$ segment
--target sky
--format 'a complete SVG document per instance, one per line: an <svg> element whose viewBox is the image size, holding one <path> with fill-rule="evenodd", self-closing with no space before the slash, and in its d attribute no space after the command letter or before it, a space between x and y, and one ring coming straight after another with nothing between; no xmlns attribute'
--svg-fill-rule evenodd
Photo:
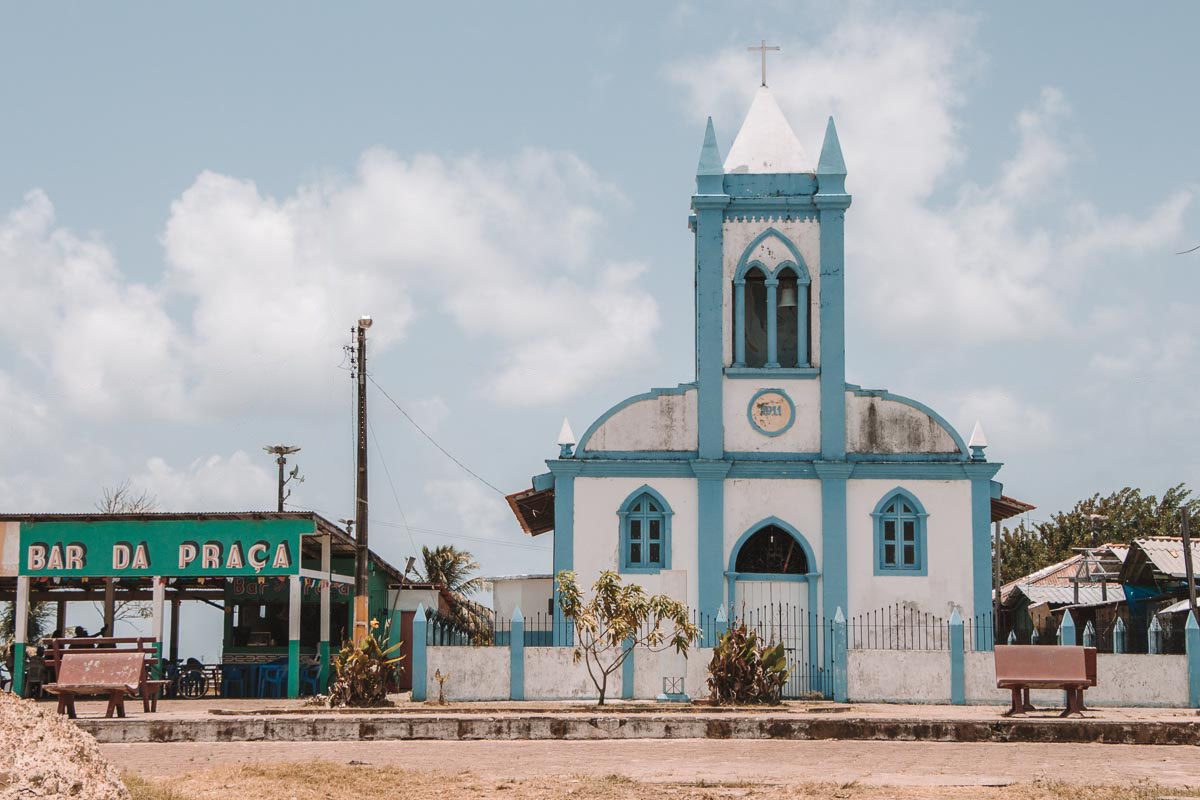
<svg viewBox="0 0 1200 800"><path fill-rule="evenodd" d="M1096 492L1200 483L1193 377L1200 371L1200 253L1176 254L1200 243L1194 90L1200 6L1181 2L1134 8L1118 3L755 3L494 4L288 3L0 3L0 510L90 511L104 489L128 481L168 510L272 509L275 468L263 445L294 443L304 480L289 506L343 518L353 510L352 387L343 349L356 318L370 313L370 375L442 447L504 493L523 489L545 466L564 415L579 434L608 407L633 394L694 379L692 239L685 222L707 115L725 153L758 85L759 57L745 49L764 38L783 49L769 58L768 81L801 140L815 155L829 114L836 117L854 201L847 217L847 380L921 399L966 433L980 419L1007 493L1036 504L1035 521ZM524 537L500 494L447 459L372 386L372 546L396 565L421 545L453 544L472 550L486 574L550 571L550 536Z"/></svg>

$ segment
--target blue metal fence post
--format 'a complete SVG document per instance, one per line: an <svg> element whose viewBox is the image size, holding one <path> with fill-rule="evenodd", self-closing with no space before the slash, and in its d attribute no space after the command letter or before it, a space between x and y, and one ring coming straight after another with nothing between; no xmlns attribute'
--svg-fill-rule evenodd
<svg viewBox="0 0 1200 800"><path fill-rule="evenodd" d="M1057 644L1065 646L1073 646L1077 644L1076 631L1075 624L1068 608L1063 612L1063 618L1058 631L1058 637Z"/></svg>
<svg viewBox="0 0 1200 800"><path fill-rule="evenodd" d="M831 647L831 666L833 674L833 685L834 701L839 702L848 702L848 678L847 669L848 649L847 622L841 607L838 606L833 622L833 633Z"/></svg>
<svg viewBox="0 0 1200 800"><path fill-rule="evenodd" d="M525 659L524 648L525 650L524 622L521 610L518 606L514 611L511 619L510 646L510 700L525 700L525 682L524 677Z"/></svg>
<svg viewBox="0 0 1200 800"><path fill-rule="evenodd" d="M416 701L422 701L426 700L427 682L427 649L426 645L427 625L426 611L423 603L418 605L413 619L412 666L412 687L411 700Z"/></svg>
<svg viewBox="0 0 1200 800"><path fill-rule="evenodd" d="M1126 629L1122 618L1118 617L1113 629L1113 654L1123 654L1127 652L1126 637Z"/></svg>
<svg viewBox="0 0 1200 800"><path fill-rule="evenodd" d="M951 703L957 705L965 705L965 649L964 622L959 611L956 607L952 613L949 623L950 655L950 687Z"/></svg>
<svg viewBox="0 0 1200 800"><path fill-rule="evenodd" d="M1195 615L1189 609L1187 622L1185 628L1185 639L1188 667L1189 705L1194 708L1200 708L1200 626Z"/></svg>
<svg viewBox="0 0 1200 800"><path fill-rule="evenodd" d="M634 699L635 669L635 655L636 653L632 638L626 640L623 646L630 649L628 654L622 664L621 678L622 682L621 691L621 698L628 700Z"/></svg>

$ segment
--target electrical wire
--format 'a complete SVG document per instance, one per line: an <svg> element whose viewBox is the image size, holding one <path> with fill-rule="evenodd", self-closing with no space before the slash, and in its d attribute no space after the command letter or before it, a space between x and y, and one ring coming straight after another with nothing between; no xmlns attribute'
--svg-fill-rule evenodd
<svg viewBox="0 0 1200 800"><path fill-rule="evenodd" d="M386 460L383 455L383 450L379 442L372 425L368 421L368 428L373 441L382 466L398 510L402 520L404 529L406 530L414 556L419 551L414 539L406 517L401 506L397 491L391 476Z"/></svg>
<svg viewBox="0 0 1200 800"><path fill-rule="evenodd" d="M371 524L387 527L398 528L406 528L410 531L448 538L464 539L498 546L511 547L549 552L552 548L518 542L509 542L490 538L474 536L418 526L410 526L396 522L371 518ZM336 513L325 509L303 506L295 503L285 502L285 506L295 510L310 512L331 517Z"/></svg>
<svg viewBox="0 0 1200 800"><path fill-rule="evenodd" d="M428 433L418 425L415 421L375 380L372 376L368 375L368 379L383 395L413 426L419 432L449 459L466 472L501 496L506 496L504 492L472 470L446 450Z"/></svg>

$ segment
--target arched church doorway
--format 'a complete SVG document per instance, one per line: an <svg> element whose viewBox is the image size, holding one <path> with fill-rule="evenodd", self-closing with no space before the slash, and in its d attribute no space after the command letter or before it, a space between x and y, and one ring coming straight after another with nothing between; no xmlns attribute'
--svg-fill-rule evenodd
<svg viewBox="0 0 1200 800"><path fill-rule="evenodd" d="M741 537L731 553L728 590L731 603L730 618L741 622L769 643L784 642L790 677L784 691L784 697L798 697L809 691L823 691L824 687L813 685L820 673L815 662L817 632L822 626L815 616L815 567L811 550L801 534L781 520L770 518L751 528Z"/></svg>

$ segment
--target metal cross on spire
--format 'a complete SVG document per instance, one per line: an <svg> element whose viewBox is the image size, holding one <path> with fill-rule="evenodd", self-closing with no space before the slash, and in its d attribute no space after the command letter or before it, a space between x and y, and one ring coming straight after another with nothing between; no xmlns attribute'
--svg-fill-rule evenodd
<svg viewBox="0 0 1200 800"><path fill-rule="evenodd" d="M760 45L747 48L748 51L759 51L761 54L761 85L765 87L767 85L766 80L766 55L767 51L778 51L782 48L778 46L766 46L765 39L760 41Z"/></svg>

